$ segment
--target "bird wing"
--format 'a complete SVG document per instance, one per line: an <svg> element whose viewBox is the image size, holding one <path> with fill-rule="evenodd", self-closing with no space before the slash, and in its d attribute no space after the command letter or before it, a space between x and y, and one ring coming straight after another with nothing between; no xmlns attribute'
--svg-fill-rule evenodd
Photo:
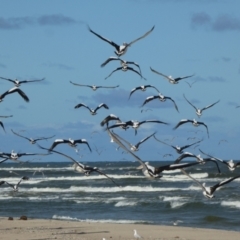
<svg viewBox="0 0 240 240"><path fill-rule="evenodd" d="M131 95L136 91L142 88L140 87L135 87L137 88L133 88L131 91L128 99L130 99Z"/></svg>
<svg viewBox="0 0 240 240"><path fill-rule="evenodd" d="M142 74L138 72L138 71L131 67L127 66L127 69L132 71L136 73L142 78L145 80L147 80L141 75Z"/></svg>
<svg viewBox="0 0 240 240"><path fill-rule="evenodd" d="M5 183L10 186L10 187L14 189L14 185L7 182L8 181L2 181Z"/></svg>
<svg viewBox="0 0 240 240"><path fill-rule="evenodd" d="M92 170L95 171L102 175L103 175L110 180L117 186L120 187L113 179L114 178L109 177L108 175L97 169Z"/></svg>
<svg viewBox="0 0 240 240"><path fill-rule="evenodd" d="M227 162L219 158L217 158L205 153L200 149L199 150L200 152L205 155L216 160L221 162L227 165L228 165Z"/></svg>
<svg viewBox="0 0 240 240"><path fill-rule="evenodd" d="M117 60L121 61L121 59L117 57L109 57L106 61L101 64L101 67L103 67L111 61L113 60Z"/></svg>
<svg viewBox="0 0 240 240"><path fill-rule="evenodd" d="M150 96L146 98L141 107L142 107L147 103L157 98L159 98L159 96L157 95L155 96Z"/></svg>
<svg viewBox="0 0 240 240"><path fill-rule="evenodd" d="M88 26L89 31L104 41L107 42L113 46L118 50L119 50L119 45L118 45L112 41L104 37L103 37L95 32Z"/></svg>
<svg viewBox="0 0 240 240"><path fill-rule="evenodd" d="M165 97L163 98L168 99L172 101L174 105L176 110L179 112L178 108L174 100L170 97Z"/></svg>
<svg viewBox="0 0 240 240"><path fill-rule="evenodd" d="M194 181L201 187L204 192L205 190L205 189L202 184L190 175L183 169L181 169L182 173L189 177L190 178Z"/></svg>
<svg viewBox="0 0 240 240"><path fill-rule="evenodd" d="M35 82L42 81L46 78L41 78L43 79L33 80L26 80L20 81L20 83L24 83Z"/></svg>
<svg viewBox="0 0 240 240"><path fill-rule="evenodd" d="M110 73L106 78L105 76L105 80L108 78L115 72L122 69L122 67L119 67L117 68Z"/></svg>
<svg viewBox="0 0 240 240"><path fill-rule="evenodd" d="M78 86L84 86L92 88L91 87L93 86L87 85L86 85L74 83L70 81L71 84Z"/></svg>
<svg viewBox="0 0 240 240"><path fill-rule="evenodd" d="M116 86L98 86L98 88L116 88L120 86L118 85Z"/></svg>
<svg viewBox="0 0 240 240"><path fill-rule="evenodd" d="M104 118L100 124L102 126L106 125L104 124L107 123L107 125L109 121L114 120L119 120L120 121L119 117L116 116L112 114L108 115L105 119Z"/></svg>
<svg viewBox="0 0 240 240"><path fill-rule="evenodd" d="M83 107L82 106L86 108L91 112L91 109L89 107L82 103L77 104L74 108L76 109L77 108Z"/></svg>
<svg viewBox="0 0 240 240"><path fill-rule="evenodd" d="M137 41L145 37L149 34L154 30L155 26L153 26L150 30L140 37L134 40L127 44L129 46L130 46Z"/></svg>
<svg viewBox="0 0 240 240"><path fill-rule="evenodd" d="M140 145L141 144L146 141L150 138L156 134L156 132L154 132L154 133L145 138L140 141L135 145L137 149L139 147Z"/></svg>
<svg viewBox="0 0 240 240"><path fill-rule="evenodd" d="M61 139L56 139L53 143L50 148L50 152L51 151L59 144L64 143L69 143L69 140Z"/></svg>
<svg viewBox="0 0 240 240"><path fill-rule="evenodd" d="M175 129L179 127L181 125L188 122L192 122L192 121L187 119L183 119L172 129Z"/></svg>
<svg viewBox="0 0 240 240"><path fill-rule="evenodd" d="M164 77L168 79L169 80L170 80L168 76L161 73L155 70L150 67L151 71Z"/></svg>
<svg viewBox="0 0 240 240"><path fill-rule="evenodd" d="M207 131L208 137L209 139L209 133L208 128L206 124L202 122L198 122L198 124L204 125Z"/></svg>
<svg viewBox="0 0 240 240"><path fill-rule="evenodd" d="M138 161L139 161L139 162L143 168L143 169L148 171L150 175L151 175L155 174L150 171L149 170L144 162L136 155L131 151L119 140L115 134L108 129L107 128L108 133L111 138L116 143L127 152L131 155Z"/></svg>
<svg viewBox="0 0 240 240"><path fill-rule="evenodd" d="M15 132L11 129L11 130L14 134L18 136L26 139L30 141L30 139Z"/></svg>
<svg viewBox="0 0 240 240"><path fill-rule="evenodd" d="M92 152L92 150L89 145L86 139L81 139L77 140L74 140L75 143L81 143L86 144L91 152Z"/></svg>
<svg viewBox="0 0 240 240"><path fill-rule="evenodd" d="M181 77L176 78L173 80L177 81L188 78L194 76L194 74L192 75Z"/></svg>
<svg viewBox="0 0 240 240"><path fill-rule="evenodd" d="M201 139L200 141L198 141L194 143L186 145L180 148L182 149L182 150L187 148L198 143L202 141Z"/></svg>
<svg viewBox="0 0 240 240"><path fill-rule="evenodd" d="M15 87L11 89L6 92L2 95L3 97L2 98L8 94L15 93L13 92L18 92L21 97L27 102L29 102L29 98L27 96L20 88L16 87Z"/></svg>
<svg viewBox="0 0 240 240"><path fill-rule="evenodd" d="M104 109L109 109L109 108L106 104L102 103L96 107L94 111L96 112L96 111L102 107L106 108Z"/></svg>
<svg viewBox="0 0 240 240"><path fill-rule="evenodd" d="M0 79L2 79L10 81L14 83L15 83L15 81L11 79L7 78L0 77Z"/></svg>
<svg viewBox="0 0 240 240"><path fill-rule="evenodd" d="M211 191L213 192L218 188L234 180L235 180L235 179L240 177L240 175L238 175L233 177L232 177L222 181L218 183L211 187Z"/></svg>
<svg viewBox="0 0 240 240"><path fill-rule="evenodd" d="M191 157L197 158L197 156L193 154L188 152L185 152L177 158L174 162L175 163L179 163L182 159L186 158Z"/></svg>
<svg viewBox="0 0 240 240"><path fill-rule="evenodd" d="M214 103L203 108L202 107L202 111L207 109L213 106L219 102L221 100L218 100L218 101Z"/></svg>
<svg viewBox="0 0 240 240"><path fill-rule="evenodd" d="M184 94L183 95L184 97L187 102L197 111L198 109L186 98Z"/></svg>
<svg viewBox="0 0 240 240"><path fill-rule="evenodd" d="M0 120L0 124L4 131L6 132L4 126L2 122Z"/></svg>

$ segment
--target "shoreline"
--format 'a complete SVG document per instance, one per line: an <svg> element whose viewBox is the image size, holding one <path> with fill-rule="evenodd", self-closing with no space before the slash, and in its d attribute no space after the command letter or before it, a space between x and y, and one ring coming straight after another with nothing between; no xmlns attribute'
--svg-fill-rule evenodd
<svg viewBox="0 0 240 240"><path fill-rule="evenodd" d="M66 239L64 240L72 239L93 240L98 239L102 240L104 237L106 240L113 239L135 239L133 235L135 228L140 236L144 239L167 240L171 240L175 239L180 240L211 240L227 240L225 239L238 240L240 237L240 232L236 231L220 230L216 229L196 228L181 226L175 226L153 225L146 224L104 223L83 222L77 221L60 220L52 219L39 219L29 218L26 220L20 220L19 217L13 217L13 220L8 220L8 217L0 217L0 228L1 232L0 239L36 240L59 239Z"/></svg>

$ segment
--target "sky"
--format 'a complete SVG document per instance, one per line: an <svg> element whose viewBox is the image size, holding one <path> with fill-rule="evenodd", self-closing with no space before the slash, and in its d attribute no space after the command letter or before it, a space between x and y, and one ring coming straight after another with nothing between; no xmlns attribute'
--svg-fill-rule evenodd
<svg viewBox="0 0 240 240"><path fill-rule="evenodd" d="M52 0L32 1L2 0L0 11L0 77L22 80L46 79L42 81L22 84L20 88L31 100L27 102L17 93L7 95L0 104L0 116L14 115L8 118L0 118L6 130L0 129L0 152L44 153L37 145L32 145L25 139L13 134L11 129L23 136L33 138L55 136L51 139L37 142L43 147L49 148L55 139L86 139L92 149L91 153L85 144L79 144L76 150L64 144L57 145L56 149L82 162L136 160L118 148L115 143L111 143L105 128L100 126L100 122L111 113L117 116L123 121L134 120L142 121L156 119L169 124L147 123L141 125L136 136L132 128L126 130L115 128L114 132L134 145L144 138L155 132L157 138L171 145L185 146L201 139L200 145L185 150L199 155L199 149L221 159L239 159L240 135L240 97L239 93L240 85L240 19L239 14L240 4L239 0L131 0L113 1L109 0L97 1ZM111 56L115 56L113 46L97 37L88 30L88 26L94 31L120 45L124 42L130 42L141 36L155 26L154 30L147 36L131 45L121 59L138 63L145 80L132 71L116 71L109 78L105 79L112 71L120 66L119 61L111 61L104 67L99 66ZM179 156L173 148L150 138L141 145L137 155L144 161L174 160ZM146 98L158 94L154 88L147 88L145 92L137 91L128 99L131 90L136 87L149 84L155 86L164 96L171 97L177 104L179 113L171 101L161 102L156 99L141 107ZM47 156L25 157L21 160L52 161L69 161L61 156L53 154ZM209 139L204 125L195 128L191 123L182 124L178 129L173 129L181 119L197 119L207 125L209 132ZM168 76L179 77L194 75L175 84L169 83L166 78L151 71L149 67ZM74 109L78 103L83 103L93 109L101 103L106 103L109 109L100 108L93 117L85 107ZM202 116L198 118L193 107L186 101L183 95L196 107L202 108L220 100L216 105L204 111ZM87 87L75 86L70 81L80 84L103 86L119 86L118 88L108 89L101 88L95 91ZM0 95L15 86L12 82L0 79ZM137 66L130 66L137 70Z"/></svg>

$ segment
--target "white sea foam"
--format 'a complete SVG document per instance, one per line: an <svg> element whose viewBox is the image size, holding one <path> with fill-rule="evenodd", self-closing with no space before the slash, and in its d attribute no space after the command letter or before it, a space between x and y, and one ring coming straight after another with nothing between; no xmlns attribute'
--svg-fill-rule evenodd
<svg viewBox="0 0 240 240"><path fill-rule="evenodd" d="M75 218L68 216L63 216L53 215L52 219L66 220L73 221L85 222L100 223L113 223L126 224L143 223L147 223L151 224L153 222L148 221L138 220L119 220L105 219L101 219L97 220L93 219L81 219Z"/></svg>
<svg viewBox="0 0 240 240"><path fill-rule="evenodd" d="M222 201L221 204L223 206L231 207L232 208L236 208L240 209L240 201Z"/></svg>
<svg viewBox="0 0 240 240"><path fill-rule="evenodd" d="M120 201L116 203L115 206L116 207L122 207L125 206L123 207L128 206L133 206L137 205L137 202L122 201Z"/></svg>

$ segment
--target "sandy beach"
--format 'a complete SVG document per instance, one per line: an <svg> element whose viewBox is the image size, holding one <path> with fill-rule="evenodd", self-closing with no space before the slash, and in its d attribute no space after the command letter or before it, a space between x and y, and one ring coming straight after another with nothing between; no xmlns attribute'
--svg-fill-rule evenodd
<svg viewBox="0 0 240 240"><path fill-rule="evenodd" d="M135 239L133 235L134 234L133 230L136 229L138 233L143 239L170 240L174 239L183 240L224 240L228 239L235 240L239 240L240 236L240 232L210 229L193 228L177 226L148 225L136 224L122 224L100 223L92 223L72 221L32 219L22 220L16 217L12 220L2 217L0 220L0 239L5 240L5 239L12 240L37 240L60 239L64 239L68 240L73 239L90 240L101 239L105 238L106 240L113 239Z"/></svg>

